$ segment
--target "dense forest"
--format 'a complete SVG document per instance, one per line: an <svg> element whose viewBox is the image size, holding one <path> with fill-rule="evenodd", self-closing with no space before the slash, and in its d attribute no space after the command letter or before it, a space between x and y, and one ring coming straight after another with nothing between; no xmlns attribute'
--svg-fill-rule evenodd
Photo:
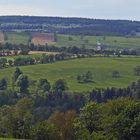
<svg viewBox="0 0 140 140"><path fill-rule="evenodd" d="M65 34L82 35L80 34L89 35L109 35L128 36L137 35L140 31L140 22L136 21L122 20L104 20L98 19L78 18L73 18L53 17L39 17L21 16L1 16L0 19L0 30L5 31L11 31L15 30L24 31L42 31L54 33L56 32L61 34Z"/></svg>

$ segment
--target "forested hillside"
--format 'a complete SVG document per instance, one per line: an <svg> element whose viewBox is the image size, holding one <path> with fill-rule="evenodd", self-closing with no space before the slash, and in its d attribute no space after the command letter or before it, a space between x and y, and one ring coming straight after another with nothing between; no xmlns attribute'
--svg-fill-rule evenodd
<svg viewBox="0 0 140 140"><path fill-rule="evenodd" d="M11 31L15 30L24 31L35 31L52 32L56 32L62 34L72 34L77 35L81 34L88 35L108 35L127 36L138 35L140 31L140 22L136 21L120 20L104 20L98 19L78 18L73 18L53 17L40 17L22 16L1 16L0 19L0 30L5 31Z"/></svg>

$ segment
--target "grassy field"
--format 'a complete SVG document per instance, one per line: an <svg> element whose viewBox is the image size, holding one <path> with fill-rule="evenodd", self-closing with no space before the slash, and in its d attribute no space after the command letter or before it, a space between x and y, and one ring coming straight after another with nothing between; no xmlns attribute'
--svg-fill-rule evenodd
<svg viewBox="0 0 140 140"><path fill-rule="evenodd" d="M24 74L28 75L30 79L35 80L37 80L41 78L47 78L51 83L51 84L58 79L62 78L66 80L69 86L70 90L75 91L84 91L91 90L96 87L100 88L111 87L125 87L132 82L138 80L136 79L140 79L140 77L134 76L133 68L139 65L140 65L140 58L130 58L124 57L126 58L96 58L78 59L66 61L63 61L50 64L44 64L20 67ZM76 78L78 74L82 74L86 72L90 70L93 74L94 79L95 83L81 84L77 83L77 82ZM13 73L15 69L16 68L8 68L6 69L0 70L0 78L5 77L8 79L9 83L11 83L12 72ZM121 76L120 78L112 78L112 71L115 71L113 70L117 70L120 72Z"/></svg>
<svg viewBox="0 0 140 140"><path fill-rule="evenodd" d="M60 47L64 46L68 47L73 46L81 47L85 46L87 48L96 48L96 45L97 41L100 41L102 44L107 46L107 48L119 48L137 49L139 48L140 50L140 37L126 37L108 36L83 36L85 37L70 35L57 35L57 41L58 42L54 43L52 38L52 44L51 42L51 38L48 36L45 37L45 36L40 33L36 33L37 36L38 34L39 39L41 39L42 40L38 40L38 38L34 37L32 39L29 33L19 32L8 32L6 33L5 33L7 40L4 42L8 42L14 44L26 44L28 43L30 39L32 40L33 39L36 45L36 42L38 45L38 41L45 41L44 44L47 42L47 37L49 40L49 44L51 44ZM71 37L71 40L68 38Z"/></svg>
<svg viewBox="0 0 140 140"><path fill-rule="evenodd" d="M69 37L69 35L58 35L58 40L57 44L60 48L62 46L67 46L67 47L71 46L75 46L74 45L79 47L86 46L88 48L95 48L96 46L97 41L99 41L104 45L105 45L109 48L124 48L133 49L131 48L135 49L140 48L140 37L131 37L127 38L127 37L107 36L84 36L82 40L81 37L81 36L70 36L71 37L72 37L72 39L70 42Z"/></svg>
<svg viewBox="0 0 140 140"><path fill-rule="evenodd" d="M30 36L28 33L20 32L6 32L5 35L6 33L6 38L7 38L6 42L13 44L27 44L29 42Z"/></svg>

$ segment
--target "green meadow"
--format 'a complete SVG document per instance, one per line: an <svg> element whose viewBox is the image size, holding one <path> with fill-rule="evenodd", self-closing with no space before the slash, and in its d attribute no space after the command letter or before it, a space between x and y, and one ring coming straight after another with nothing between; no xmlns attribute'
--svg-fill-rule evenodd
<svg viewBox="0 0 140 140"><path fill-rule="evenodd" d="M129 57L115 58L117 57L103 58L98 57L96 58L76 59L58 62L53 63L49 64L43 64L28 66L24 66L20 67L24 74L28 75L31 80L37 80L41 78L45 78L49 80L52 84L58 79L64 79L67 81L69 88L70 91L77 91L79 92L92 90L93 88L97 88L118 87L125 87L132 82L137 80L140 79L140 77L134 75L134 71L133 71L135 67L140 65L140 58L133 58L135 57L130 58ZM93 75L93 78L94 82L92 83L83 84L79 84L76 79L77 75L80 74L87 72L87 71L91 71ZM0 72L0 78L6 77L8 79L9 87L11 87L11 78L15 68L13 67L14 68L1 69ZM119 78L113 78L112 75L112 71L113 71L116 70L120 72L121 77Z"/></svg>
<svg viewBox="0 0 140 140"><path fill-rule="evenodd" d="M5 36L6 40L6 42L13 44L28 44L30 37L29 33L21 32L6 32L5 34L6 38Z"/></svg>
<svg viewBox="0 0 140 140"><path fill-rule="evenodd" d="M58 35L58 40L57 44L59 47L64 46L68 47L73 46L83 47L84 46L88 48L95 48L96 46L97 41L101 42L104 45L111 49L112 48L116 48L120 49L124 48L131 49L136 49L140 48L140 37L126 37L110 36L84 36L82 39L81 36L62 35ZM69 37L73 38L72 39L70 42Z"/></svg>
<svg viewBox="0 0 140 140"><path fill-rule="evenodd" d="M105 46L107 46L108 49L114 48L123 49L121 48L133 49L131 48L136 49L140 48L140 37L127 37L109 36L82 36L84 37L73 35L62 35L58 34L57 37L57 42L55 43L49 43L51 44L60 47L64 46L67 47L74 46L81 47L92 48L96 48L96 44L98 40L99 41ZM6 38L5 42L8 42L14 44L28 44L31 38L30 33L20 32L6 32L5 34L5 38ZM69 36L72 39L70 40L69 41Z"/></svg>

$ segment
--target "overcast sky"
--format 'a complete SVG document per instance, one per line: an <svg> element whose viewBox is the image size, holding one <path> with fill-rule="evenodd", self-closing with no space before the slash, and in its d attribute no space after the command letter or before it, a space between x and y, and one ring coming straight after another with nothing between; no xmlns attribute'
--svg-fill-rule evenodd
<svg viewBox="0 0 140 140"><path fill-rule="evenodd" d="M125 19L136 20L140 20L140 0L0 0L0 15L20 15L49 16L56 16L75 17L88 17L92 18L109 19Z"/></svg>

